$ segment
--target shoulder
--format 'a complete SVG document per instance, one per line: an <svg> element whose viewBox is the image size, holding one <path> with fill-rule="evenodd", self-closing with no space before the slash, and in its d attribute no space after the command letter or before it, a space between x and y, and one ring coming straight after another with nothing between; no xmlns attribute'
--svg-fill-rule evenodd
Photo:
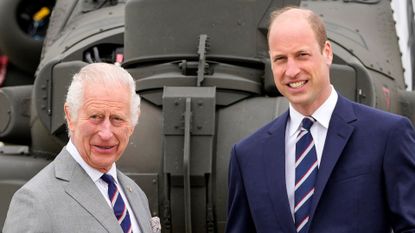
<svg viewBox="0 0 415 233"><path fill-rule="evenodd" d="M257 129L246 137L239 141L242 143L246 141L259 140L260 140L265 137L268 137L269 135L277 132L278 133L285 132L285 129L289 115L287 111L282 114L273 120L269 122L263 126Z"/></svg>
<svg viewBox="0 0 415 233"><path fill-rule="evenodd" d="M403 116L394 113L388 112L372 107L357 103L354 103L354 109L357 116L360 121L366 124L372 125L371 124L379 125L379 127L386 126L393 126L401 124L404 124L411 125L409 119Z"/></svg>
<svg viewBox="0 0 415 233"><path fill-rule="evenodd" d="M234 145L234 149L249 150L254 150L262 145L265 140L269 139L271 135L277 135L277 137L284 137L286 125L288 117L288 112L286 112L281 115L263 126L257 129L250 134L240 140Z"/></svg>
<svg viewBox="0 0 415 233"><path fill-rule="evenodd" d="M57 171L64 167L69 171L69 164L65 164L67 153L66 151L62 150L52 162L51 162L28 181L14 194L14 196L18 195L22 195L22 193L29 194L34 198L43 199L48 202L48 198L53 194L55 190L63 189L61 184L62 179L57 178ZM63 171L58 171L59 172Z"/></svg>
<svg viewBox="0 0 415 233"><path fill-rule="evenodd" d="M354 102L347 99L343 97L339 97L338 104L333 115L333 116L341 118L347 121L353 121L353 124L357 125L368 126L376 126L376 128L387 128L395 126L400 124L404 124L408 126L411 126L409 119L403 116L394 113L388 112L369 106Z"/></svg>
<svg viewBox="0 0 415 233"><path fill-rule="evenodd" d="M50 213L45 204L49 202L51 197L49 193L50 187L54 188L52 177L53 177L54 165L52 162L37 174L18 190L16 191L11 200L4 226L3 232L50 232L48 220L51 218ZM20 219L25 219L24 224Z"/></svg>
<svg viewBox="0 0 415 233"><path fill-rule="evenodd" d="M55 162L52 161L52 162L45 167L34 176L17 191L16 194L18 194L20 190L30 191L34 193L34 194L39 193L47 193L48 188L47 187L51 186L51 185L55 179L54 170L55 172Z"/></svg>

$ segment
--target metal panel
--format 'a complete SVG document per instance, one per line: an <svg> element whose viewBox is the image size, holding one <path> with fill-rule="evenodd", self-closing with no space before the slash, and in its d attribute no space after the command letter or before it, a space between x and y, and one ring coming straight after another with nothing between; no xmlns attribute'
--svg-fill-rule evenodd
<svg viewBox="0 0 415 233"><path fill-rule="evenodd" d="M73 75L79 71L86 63L78 61L68 62L60 63L55 66L52 71L52 98L50 98L52 102L51 108L53 113L51 119L51 133L55 133L59 131L65 130L65 120L63 107L65 102L67 90L72 80Z"/></svg>

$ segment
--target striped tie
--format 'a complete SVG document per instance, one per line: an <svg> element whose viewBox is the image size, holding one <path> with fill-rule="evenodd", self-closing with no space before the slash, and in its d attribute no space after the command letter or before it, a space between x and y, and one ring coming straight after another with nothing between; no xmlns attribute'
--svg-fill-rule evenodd
<svg viewBox="0 0 415 233"><path fill-rule="evenodd" d="M116 185L115 186L114 178L110 175L104 173L101 177L101 179L105 181L108 185L108 195L111 203L113 207L114 213L124 233L130 233L132 232L132 228L128 211L120 193Z"/></svg>
<svg viewBox="0 0 415 233"><path fill-rule="evenodd" d="M297 137L296 149L295 176L295 203L294 212L296 229L298 233L307 233L309 228L309 220L313 194L314 194L314 186L318 171L318 167L316 151L310 129L315 121L315 119L311 117L305 117L302 122L302 127Z"/></svg>

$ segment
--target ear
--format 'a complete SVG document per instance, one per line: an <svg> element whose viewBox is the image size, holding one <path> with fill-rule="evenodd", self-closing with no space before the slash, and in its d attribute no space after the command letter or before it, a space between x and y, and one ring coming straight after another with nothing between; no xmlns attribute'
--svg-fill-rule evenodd
<svg viewBox="0 0 415 233"><path fill-rule="evenodd" d="M139 107L137 114L137 122L138 122L141 114L141 110Z"/></svg>
<svg viewBox="0 0 415 233"><path fill-rule="evenodd" d="M128 130L128 135L129 137L133 134L135 127L132 125L131 124Z"/></svg>
<svg viewBox="0 0 415 233"><path fill-rule="evenodd" d="M327 40L325 43L323 50L323 55L325 59L327 65L330 66L332 63L333 57L333 53L331 45L331 43Z"/></svg>
<svg viewBox="0 0 415 233"><path fill-rule="evenodd" d="M67 123L68 128L71 132L73 128L73 120L71 116L69 107L67 103L65 103L64 106L65 117L67 122Z"/></svg>
<svg viewBox="0 0 415 233"><path fill-rule="evenodd" d="M129 129L129 136L131 136L133 134L134 130L138 123L141 113L140 109L138 109L137 116L137 122L134 126L132 123Z"/></svg>

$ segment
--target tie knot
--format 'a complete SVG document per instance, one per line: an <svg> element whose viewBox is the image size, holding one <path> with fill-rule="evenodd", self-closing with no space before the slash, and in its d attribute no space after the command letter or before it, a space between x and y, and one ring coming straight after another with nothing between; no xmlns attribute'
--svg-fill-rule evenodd
<svg viewBox="0 0 415 233"><path fill-rule="evenodd" d="M305 117L302 121L302 126L305 130L309 131L311 127L315 121L315 119L310 116L311 117Z"/></svg>
<svg viewBox="0 0 415 233"><path fill-rule="evenodd" d="M114 182L114 178L112 176L105 173L101 176L102 181L103 180L108 184L113 184Z"/></svg>

